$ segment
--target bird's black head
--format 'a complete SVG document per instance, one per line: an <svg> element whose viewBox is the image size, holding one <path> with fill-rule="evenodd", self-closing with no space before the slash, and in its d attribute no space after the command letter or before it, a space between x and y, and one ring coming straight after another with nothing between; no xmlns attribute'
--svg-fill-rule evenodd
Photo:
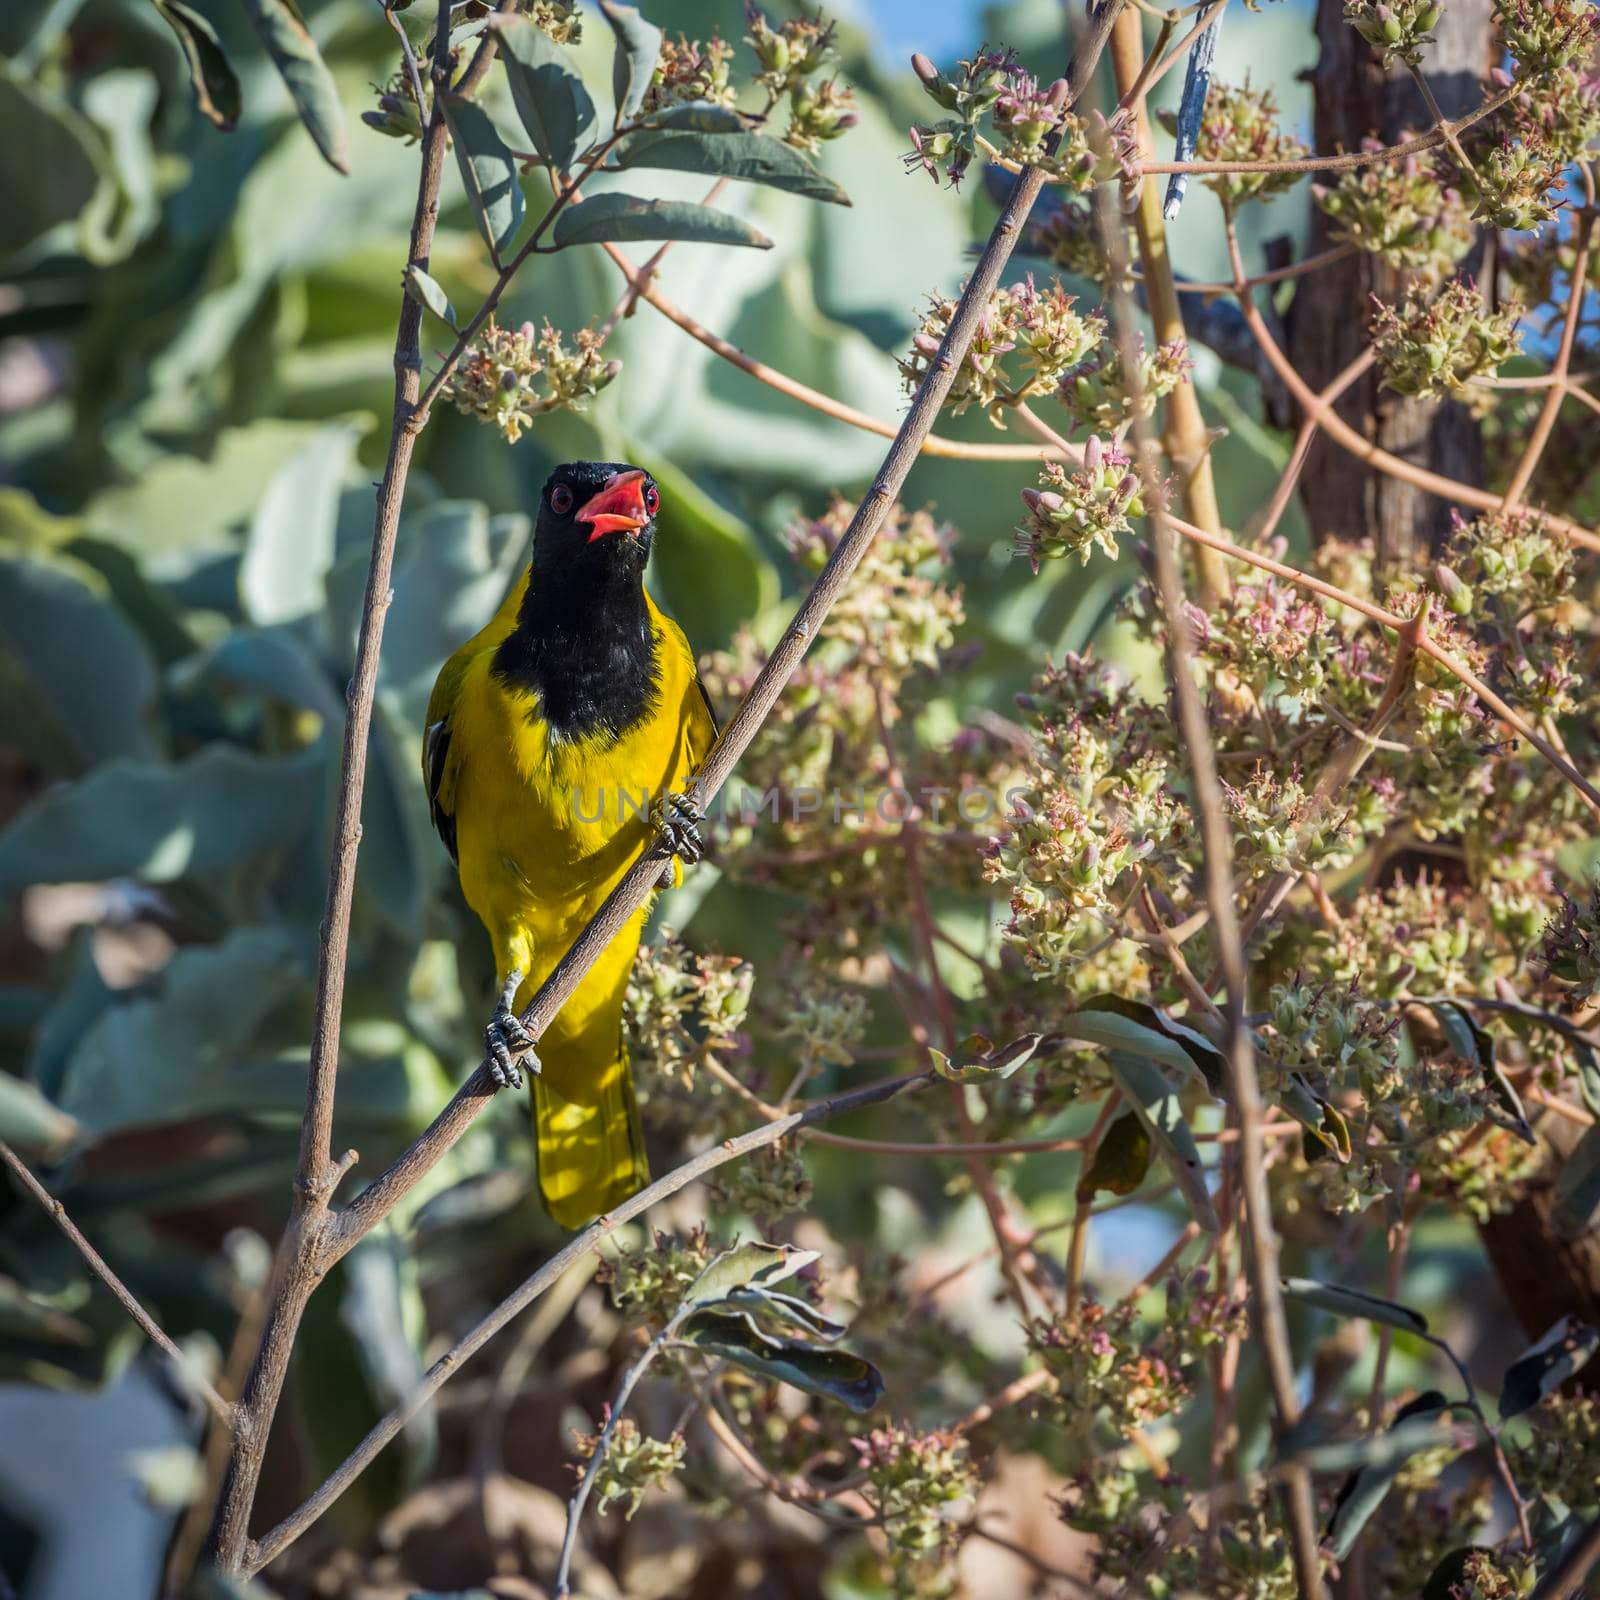
<svg viewBox="0 0 1600 1600"><path fill-rule="evenodd" d="M541 498L534 543L534 568L542 577L595 580L642 574L649 555L660 494L653 479L641 469L621 463L575 462L556 467L545 483Z"/></svg>

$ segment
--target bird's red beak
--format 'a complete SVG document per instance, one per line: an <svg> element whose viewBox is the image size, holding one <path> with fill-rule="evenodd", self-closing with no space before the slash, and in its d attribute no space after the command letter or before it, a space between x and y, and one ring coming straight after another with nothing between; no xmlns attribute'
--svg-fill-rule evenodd
<svg viewBox="0 0 1600 1600"><path fill-rule="evenodd" d="M587 542L593 542L611 532L625 530L636 533L647 525L650 519L644 500L645 472L639 468L612 474L599 492L581 507L575 515L575 521L591 523L593 530Z"/></svg>

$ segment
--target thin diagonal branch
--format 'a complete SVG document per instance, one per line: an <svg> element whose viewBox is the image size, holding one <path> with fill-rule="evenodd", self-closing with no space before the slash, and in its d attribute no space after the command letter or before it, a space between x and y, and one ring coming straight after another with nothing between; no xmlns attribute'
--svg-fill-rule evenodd
<svg viewBox="0 0 1600 1600"><path fill-rule="evenodd" d="M236 1408L225 1400L186 1354L166 1334L69 1217L64 1205L45 1188L33 1172L9 1145L0 1140L0 1158L73 1245L92 1272L100 1279L149 1339L174 1363L184 1384L198 1394L225 1429L234 1428Z"/></svg>
<svg viewBox="0 0 1600 1600"><path fill-rule="evenodd" d="M430 1367L414 1394L375 1426L339 1468L301 1506L249 1548L248 1570L257 1572L290 1545L333 1505L370 1463L471 1356L621 1226L715 1169L827 1118L883 1102L916 1085L933 1080L933 1073L921 1071L825 1098L714 1147L684 1163L628 1199L572 1239Z"/></svg>
<svg viewBox="0 0 1600 1600"><path fill-rule="evenodd" d="M873 484L737 711L727 723L694 782L702 806L714 799L761 728L879 530L932 426L1044 181L1043 172L1033 167L1016 184L964 289L950 325ZM493 1095L487 1064L482 1064L424 1133L349 1206L329 1233L324 1263L332 1264L379 1222L464 1133ZM641 858L625 876L522 1013L522 1023L535 1042L602 952L658 885L669 859L658 849ZM1079 50L1071 74L1073 99L1087 81L1124 0L1110 0Z"/></svg>

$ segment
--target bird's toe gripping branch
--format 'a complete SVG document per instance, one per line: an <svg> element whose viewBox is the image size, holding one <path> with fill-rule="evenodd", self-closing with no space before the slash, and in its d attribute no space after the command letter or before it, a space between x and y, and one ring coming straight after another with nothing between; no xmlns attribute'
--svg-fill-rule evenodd
<svg viewBox="0 0 1600 1600"><path fill-rule="evenodd" d="M700 828L706 815L692 796L669 791L657 807L656 822L668 852L687 865L696 865L706 852Z"/></svg>
<svg viewBox="0 0 1600 1600"><path fill-rule="evenodd" d="M512 1008L513 1000L523 980L522 972L513 972L509 976L484 1035L491 1076L497 1088L520 1088L522 1081L518 1055L530 1074L539 1073L541 1065L534 1049L535 1040Z"/></svg>

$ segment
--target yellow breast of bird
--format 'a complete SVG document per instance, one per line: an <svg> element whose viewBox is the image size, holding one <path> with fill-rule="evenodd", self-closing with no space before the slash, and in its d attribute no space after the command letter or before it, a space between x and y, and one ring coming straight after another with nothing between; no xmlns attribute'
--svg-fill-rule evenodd
<svg viewBox="0 0 1600 1600"><path fill-rule="evenodd" d="M709 722L695 681L693 658L679 629L649 606L656 647L657 693L652 711L620 736L557 737L542 718L536 693L509 686L491 670L498 639L486 640L467 664L452 719L453 785L460 877L464 894L505 954L520 965L524 938L547 960L560 954L591 917L652 836L651 809L663 791L684 788L709 745Z"/></svg>

